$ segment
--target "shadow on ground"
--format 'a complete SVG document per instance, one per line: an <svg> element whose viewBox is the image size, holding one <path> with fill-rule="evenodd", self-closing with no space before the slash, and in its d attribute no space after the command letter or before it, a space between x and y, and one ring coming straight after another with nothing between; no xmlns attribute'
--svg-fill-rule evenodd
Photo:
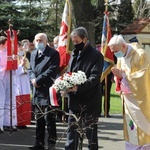
<svg viewBox="0 0 150 150"><path fill-rule="evenodd" d="M123 138L123 131L122 116L120 116L116 115L118 116L113 116L110 118L105 118L103 117L99 118L98 127L98 135L99 149L108 150L112 150L111 148L114 146L114 148L117 141L117 145L122 145L124 141ZM1 134L0 135L0 150L28 150L28 147L32 146L34 144L35 136L35 125L29 125L28 127L24 129L20 129L16 132L5 132ZM65 132L67 128L67 124L59 123L58 121L57 126L58 141L56 150L63 150L66 139L66 134ZM85 139L84 142L83 146L83 150L87 150L87 139ZM119 150L124 150L122 149L118 149ZM113 150L117 150L117 149L113 149ZM47 133L46 136L47 138Z"/></svg>

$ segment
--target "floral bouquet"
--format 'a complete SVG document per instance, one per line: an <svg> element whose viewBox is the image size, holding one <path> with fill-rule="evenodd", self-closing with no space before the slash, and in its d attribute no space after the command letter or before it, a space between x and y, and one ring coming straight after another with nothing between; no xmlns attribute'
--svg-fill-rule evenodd
<svg viewBox="0 0 150 150"><path fill-rule="evenodd" d="M68 89L71 88L76 85L80 85L84 83L87 79L87 78L84 72L80 71L76 72L71 72L65 73L54 81L54 84L50 87L49 91L50 95L50 101L52 106L58 106L57 97L57 93L62 91L67 92Z"/></svg>

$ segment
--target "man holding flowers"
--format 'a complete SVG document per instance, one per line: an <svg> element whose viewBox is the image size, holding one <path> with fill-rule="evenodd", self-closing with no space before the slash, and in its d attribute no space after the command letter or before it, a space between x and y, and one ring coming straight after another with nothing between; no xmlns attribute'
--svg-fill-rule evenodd
<svg viewBox="0 0 150 150"><path fill-rule="evenodd" d="M79 134L77 126L75 122L77 121L75 117L80 118L78 121L79 125L81 123L82 128L86 128L85 132L89 143L87 147L91 150L98 150L97 123L99 114L100 104L100 78L102 73L103 65L103 55L91 46L88 40L88 35L86 29L83 27L78 27L72 31L71 36L72 41L75 47L71 55L70 61L68 67L68 72L76 72L80 71L85 73L86 77L86 79L83 84L75 85L67 90L68 95L69 94L69 118L68 117L69 128L67 132L67 140L65 146L65 150L76 150L78 147L78 140Z"/></svg>

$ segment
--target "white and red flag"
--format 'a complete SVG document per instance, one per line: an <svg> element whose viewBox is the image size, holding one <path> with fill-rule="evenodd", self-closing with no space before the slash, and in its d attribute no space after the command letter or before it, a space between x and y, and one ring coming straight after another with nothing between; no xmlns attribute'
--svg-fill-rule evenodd
<svg viewBox="0 0 150 150"><path fill-rule="evenodd" d="M60 29L59 40L58 45L58 49L60 56L60 72L63 72L64 68L65 70L67 66L70 58L69 49L70 37L71 21L71 9L70 0L66 0L66 1L62 17L62 20Z"/></svg>

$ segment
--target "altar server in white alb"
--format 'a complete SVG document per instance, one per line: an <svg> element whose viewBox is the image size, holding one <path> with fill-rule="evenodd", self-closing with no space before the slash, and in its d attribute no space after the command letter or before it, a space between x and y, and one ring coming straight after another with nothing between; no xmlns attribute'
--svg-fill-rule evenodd
<svg viewBox="0 0 150 150"><path fill-rule="evenodd" d="M15 89L16 94L17 108L17 126L22 127L26 126L26 125L30 124L31 118L31 109L30 92L30 85L29 78L27 72L28 67L29 69L29 62L27 58L26 57L26 52L25 48L24 51L20 42L18 45L18 69L16 71L16 85L17 85Z"/></svg>
<svg viewBox="0 0 150 150"><path fill-rule="evenodd" d="M18 50L18 69L16 71L16 78L18 91L17 89L16 93L17 95L30 94L30 86L29 77L27 73L27 69L28 69L30 64L29 63L28 59L26 57L26 52L27 51L23 50L22 45L19 45Z"/></svg>
<svg viewBox="0 0 150 150"><path fill-rule="evenodd" d="M0 36L0 133L3 133L3 130L11 130L15 131L17 130L16 126L17 122L16 113L16 102L14 89L15 83L12 81L10 81L10 72L9 70L6 70L7 62L7 38L3 36ZM10 102L10 82L11 82L12 82L12 101L12 118L11 116L10 109L11 111ZM14 72L16 71L12 71L12 78L13 80L14 78ZM12 125L11 122L11 118L12 120Z"/></svg>

